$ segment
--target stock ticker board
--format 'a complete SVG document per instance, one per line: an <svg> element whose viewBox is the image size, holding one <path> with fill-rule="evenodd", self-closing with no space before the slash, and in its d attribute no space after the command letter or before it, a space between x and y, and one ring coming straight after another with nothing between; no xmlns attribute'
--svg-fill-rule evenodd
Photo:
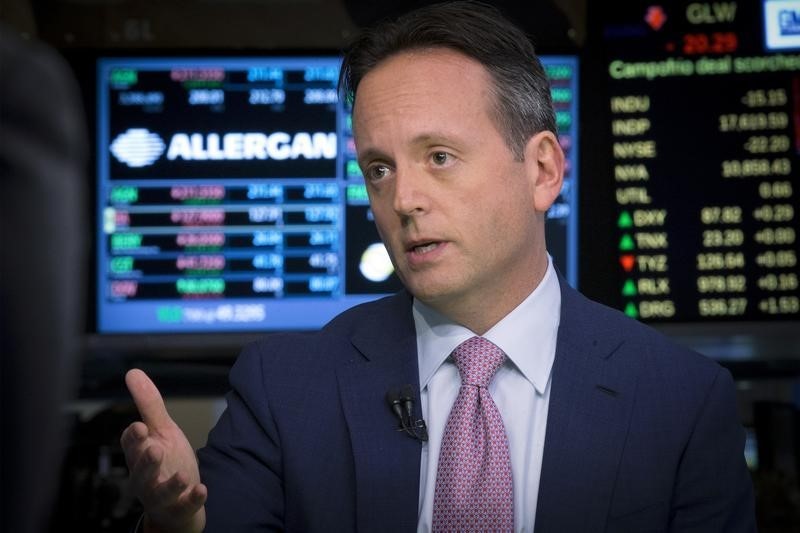
<svg viewBox="0 0 800 533"><path fill-rule="evenodd" d="M800 315L800 287L798 270L798 179L800 168L800 42L800 2L783 2L784 11L767 9L772 2L715 2L709 3L683 2L666 5L640 4L609 14L602 31L606 85L606 182L614 191L614 242L617 269L615 304L631 317L654 322L797 320ZM780 36L782 27L785 35L782 47L767 38L770 31Z"/></svg>

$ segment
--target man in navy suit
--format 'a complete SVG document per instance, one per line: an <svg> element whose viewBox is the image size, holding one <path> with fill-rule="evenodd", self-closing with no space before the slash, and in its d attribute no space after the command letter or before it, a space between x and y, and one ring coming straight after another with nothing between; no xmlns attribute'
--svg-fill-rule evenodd
<svg viewBox="0 0 800 533"><path fill-rule="evenodd" d="M378 229L406 291L343 313L317 333L270 336L245 348L231 372L228 407L196 459L183 434L169 417L154 384L137 369L125 377L143 418L121 436L134 486L145 507L145 531L428 531L436 529L432 517L440 447L449 413L461 383L451 352L476 334L499 346L507 357L487 388L504 422L513 483L514 531L751 531L755 528L751 482L743 458L743 433L736 414L733 384L729 373L711 361L675 345L652 330L579 295L554 270L544 242L544 215L560 192L564 165L546 79L527 37L491 8L469 2L426 7L365 33L346 55L342 75L345 94L354 98L354 128L357 150ZM403 433L385 400L386 392L411 383L412 429ZM427 421L427 442L422 434L421 420Z"/></svg>

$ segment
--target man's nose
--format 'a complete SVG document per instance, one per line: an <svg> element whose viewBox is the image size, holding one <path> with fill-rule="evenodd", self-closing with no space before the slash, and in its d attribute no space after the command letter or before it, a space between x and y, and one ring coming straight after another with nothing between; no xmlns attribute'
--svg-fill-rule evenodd
<svg viewBox="0 0 800 533"><path fill-rule="evenodd" d="M425 178L424 172L411 166L405 166L401 169L398 165L396 172L393 195L393 207L396 213L401 216L410 216L424 212L428 209L429 203L429 193L428 186L430 185Z"/></svg>

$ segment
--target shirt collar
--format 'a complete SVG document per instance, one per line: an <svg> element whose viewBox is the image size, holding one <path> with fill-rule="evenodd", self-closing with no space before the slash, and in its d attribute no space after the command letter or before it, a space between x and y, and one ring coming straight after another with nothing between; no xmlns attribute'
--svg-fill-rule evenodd
<svg viewBox="0 0 800 533"><path fill-rule="evenodd" d="M510 360L533 385L539 394L543 394L549 379L555 355L557 332L560 320L561 297L559 283L552 262L552 258L548 257L548 266L542 280L529 296L482 336L501 348ZM417 334L418 357L421 388L425 388L436 371L457 346L476 334L467 328L455 323L415 298L412 311Z"/></svg>

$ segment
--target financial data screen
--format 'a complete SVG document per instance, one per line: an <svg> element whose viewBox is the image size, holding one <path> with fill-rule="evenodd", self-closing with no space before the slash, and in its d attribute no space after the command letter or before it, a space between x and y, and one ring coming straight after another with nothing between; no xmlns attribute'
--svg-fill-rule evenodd
<svg viewBox="0 0 800 533"><path fill-rule="evenodd" d="M676 2L664 5L631 2L609 14L603 28L605 81L608 91L604 105L606 142L603 149L608 162L603 182L614 191L613 232L616 276L614 303L631 317L654 322L797 320L800 315L800 290L798 262L800 147L800 48L770 49L765 39L767 23L780 23L767 17L766 2ZM800 4L786 1L785 10L800 21Z"/></svg>
<svg viewBox="0 0 800 533"><path fill-rule="evenodd" d="M97 62L97 331L103 333L289 330L317 328L348 307L395 291L401 287L373 223L363 178L356 162L350 109L337 97L340 57L151 58L104 58ZM569 175L561 197L550 213L549 236L556 262L574 284L577 274L577 61L570 57L553 57L544 62L552 78L562 142L570 157Z"/></svg>

